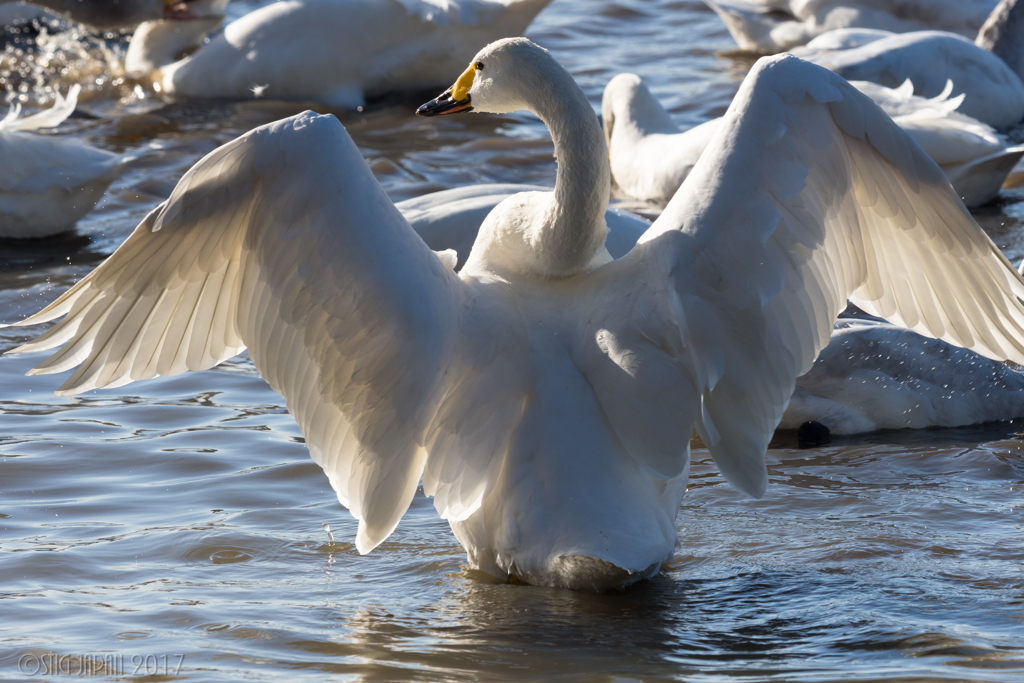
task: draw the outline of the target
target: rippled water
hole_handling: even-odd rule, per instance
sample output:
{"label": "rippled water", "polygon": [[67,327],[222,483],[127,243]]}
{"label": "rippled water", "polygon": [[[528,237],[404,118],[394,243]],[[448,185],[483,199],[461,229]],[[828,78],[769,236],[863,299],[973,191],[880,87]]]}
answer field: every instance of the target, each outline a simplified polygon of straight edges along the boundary
{"label": "rippled water", "polygon": [[[67,398],[51,395],[61,378],[22,376],[41,356],[4,357],[0,367],[0,677],[56,679],[81,673],[112,678],[149,673],[151,680],[322,680],[325,675],[364,680],[484,680],[513,678],[579,680],[1024,680],[1024,444],[1012,422],[969,429],[884,433],[803,452],[781,435],[767,454],[772,483],[764,500],[747,500],[723,481],[704,450],[694,451],[693,479],[679,518],[682,551],[662,576],[620,594],[601,596],[501,584],[464,569],[465,555],[428,500],[419,495],[396,533],[370,556],[360,557],[352,545],[356,526],[308,455],[294,421],[244,356],[213,370]],[[83,111],[57,131],[112,150],[152,148],[151,156],[124,176],[73,235],[39,244],[0,243],[0,319],[13,320],[41,306],[107,255],[197,158],[243,131],[304,108],[287,103],[163,102],[107,70],[104,54],[116,56],[124,46],[112,39],[72,53],[17,54],[9,43],[3,87],[30,104],[77,79],[89,80]],[[571,69],[597,107],[606,80],[624,70],[642,74],[683,125],[722,113],[751,61],[719,54],[733,45],[714,15],[697,1],[555,0],[527,32]],[[553,183],[555,169],[550,141],[540,123],[526,115],[417,119],[410,112],[429,92],[378,103],[362,113],[338,113],[382,182],[395,199],[479,181]],[[977,216],[1012,259],[1024,255],[1024,195],[1011,196]],[[35,332],[0,329],[0,350],[8,350]],[[259,4],[235,2],[237,16]]]}

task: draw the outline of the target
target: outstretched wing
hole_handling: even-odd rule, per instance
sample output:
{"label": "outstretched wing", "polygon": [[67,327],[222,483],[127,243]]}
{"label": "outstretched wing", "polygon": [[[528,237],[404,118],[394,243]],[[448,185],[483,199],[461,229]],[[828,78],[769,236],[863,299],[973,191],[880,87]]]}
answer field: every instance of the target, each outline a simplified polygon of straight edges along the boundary
{"label": "outstretched wing", "polygon": [[703,403],[697,430],[726,477],[740,489],[759,497],[768,481],[762,455],[793,391],[796,377],[806,372],[828,340],[836,317],[848,298],[864,310],[921,333],[972,349],[991,358],[1024,362],[1024,281],[971,217],[936,164],[871,101],[833,73],[788,55],[760,60],[747,77],[704,155],[663,213],[627,258],[646,284],[662,292],[666,309],[695,368],[693,375]]}
{"label": "outstretched wing", "polygon": [[[66,316],[20,352],[64,346],[32,372],[49,374],[80,366],[59,390],[67,394],[213,366],[248,347],[255,364],[273,388],[283,394],[305,437],[313,458],[324,468],[341,501],[360,520],[357,548],[366,553],[391,533],[411,501],[427,460],[425,445],[437,444],[441,485],[465,486],[463,474],[446,435],[466,410],[448,376],[463,377],[474,360],[452,368],[466,335],[456,334],[466,291],[456,275],[417,236],[375,180],[346,131],[334,117],[305,113],[257,129],[210,153],[182,178],[169,200],[153,211],[110,258],[46,309],[18,324],[31,324]],[[502,434],[488,436],[500,452]],[[462,439],[472,441],[472,429]]]}

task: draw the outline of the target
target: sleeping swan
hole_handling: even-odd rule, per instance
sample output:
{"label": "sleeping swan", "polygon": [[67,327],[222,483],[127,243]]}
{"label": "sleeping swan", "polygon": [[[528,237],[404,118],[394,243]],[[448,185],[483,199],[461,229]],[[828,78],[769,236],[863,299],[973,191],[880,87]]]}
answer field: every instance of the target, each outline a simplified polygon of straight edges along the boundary
{"label": "sleeping swan", "polygon": [[959,111],[999,130],[1004,130],[1019,123],[1024,117],[1024,57],[1021,47],[1024,36],[1024,4],[1014,0],[1003,0],[990,17],[975,42],[953,33],[934,31],[921,31],[899,34],[875,30],[841,29],[822,34],[803,47],[792,50],[793,54],[830,69],[847,79],[867,81],[894,88],[909,79],[913,82],[916,95],[929,98],[939,94],[950,79],[954,84],[953,95],[966,95]]}
{"label": "sleeping swan", "polygon": [[830,30],[848,28],[880,29],[896,33],[926,30],[950,31],[974,39],[996,4],[996,0],[704,0],[721,18],[741,50],[772,54],[805,44],[817,36]]}
{"label": "sleeping swan", "polygon": [[80,86],[74,85],[65,100],[59,94],[52,108],[30,116],[19,118],[20,105],[13,105],[7,116],[0,121],[0,194],[0,238],[41,238],[67,231],[95,206],[109,186],[138,155],[119,155],[92,147],[70,137],[36,134],[32,131],[59,126],[75,109]]}
{"label": "sleeping swan", "polygon": [[[668,202],[693,168],[723,119],[712,119],[686,131],[680,129],[651,93],[640,77],[633,74],[619,74],[607,84],[602,99],[602,120],[609,151],[613,182],[627,195],[662,206]],[[935,98],[925,99],[913,94],[913,84],[908,80],[898,88],[892,89],[865,81],[851,81],[852,85],[872,99],[938,163],[965,204],[970,207],[983,205],[996,197],[1011,171],[1024,153],[1024,146],[1010,146],[1005,138],[990,127],[957,111],[965,96],[950,97],[952,82]]]}
{"label": "sleeping swan", "polygon": [[188,57],[180,58],[182,51],[199,45],[204,35],[218,25],[225,0],[207,9],[203,20],[190,22],[158,21],[141,24],[130,44],[125,66],[128,76],[148,80],[167,94],[199,97],[250,98],[256,93],[277,100],[312,100],[337,108],[356,108],[365,104],[366,99],[392,91],[437,86],[450,81],[481,46],[505,36],[519,35],[551,0],[286,0],[266,5],[231,23],[219,34]]}
{"label": "sleeping swan", "polygon": [[867,311],[1000,359],[1024,360],[1024,281],[969,216],[937,166],[887,117],[837,75],[789,56],[761,60],[748,74],[712,143],[673,201],[627,255],[613,261],[605,247],[609,170],[603,133],[587,98],[571,77],[545,50],[524,39],[507,39],[481,49],[451,89],[419,109],[425,115],[532,110],[549,126],[559,164],[554,192],[515,193],[487,215],[463,269],[454,273],[455,255],[430,251],[391,202],[336,118],[306,113],[258,128],[200,160],[111,257],[43,311],[17,324],[34,324],[65,317],[20,352],[62,347],[33,371],[46,374],[79,367],[58,390],[68,394],[214,366],[245,348],[270,385],[281,393],[342,503],[360,520],[355,547],[366,554],[392,534],[421,482],[477,568],[499,577],[584,590],[605,590],[652,576],[675,553],[677,515],[689,472],[689,437],[695,428],[728,481],[752,496],[763,496],[768,483],[764,452],[800,375],[810,369],[848,298]]}

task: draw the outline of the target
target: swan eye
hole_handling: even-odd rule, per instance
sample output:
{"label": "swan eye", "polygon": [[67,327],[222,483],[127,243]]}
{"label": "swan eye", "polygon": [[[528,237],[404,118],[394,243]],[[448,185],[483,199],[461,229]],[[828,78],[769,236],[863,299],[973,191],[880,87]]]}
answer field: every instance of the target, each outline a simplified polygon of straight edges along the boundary
{"label": "swan eye", "polygon": [[475,63],[475,67],[478,71],[482,71],[484,68],[484,63],[481,61],[479,61]]}

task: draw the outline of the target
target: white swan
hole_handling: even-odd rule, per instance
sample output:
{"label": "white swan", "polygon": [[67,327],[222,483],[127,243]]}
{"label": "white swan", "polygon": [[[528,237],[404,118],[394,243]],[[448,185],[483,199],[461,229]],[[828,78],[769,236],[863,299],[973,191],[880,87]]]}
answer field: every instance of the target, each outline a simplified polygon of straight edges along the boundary
{"label": "white swan", "polygon": [[616,186],[629,196],[661,205],[668,203],[694,167],[720,126],[722,118],[713,119],[685,131],[681,130],[649,90],[640,77],[634,74],[618,74],[606,85],[602,99],[602,123],[608,148],[612,179]]}
{"label": "white swan", "polygon": [[0,0],[0,25],[20,19],[33,19],[41,16],[41,8],[75,22],[100,30],[113,30],[132,27],[146,21],[190,19],[191,8],[205,0],[32,0],[28,3],[17,0]]}
{"label": "white swan", "polygon": [[[956,427],[1024,417],[1024,376],[1006,365],[971,351],[882,321],[844,316],[835,322],[827,347],[821,350],[810,371],[797,378],[794,392],[778,428],[796,430],[809,421],[825,426],[834,435],[849,435],[888,429]],[[535,186],[494,184],[472,186],[432,193],[395,204],[414,229],[434,251],[456,250],[461,268],[488,212],[513,193],[547,189]],[[610,208],[604,215],[609,229],[605,244],[612,258],[619,258],[632,249],[651,223],[638,216]]]}
{"label": "white swan", "polygon": [[[613,180],[620,189],[631,197],[661,205],[668,202],[693,168],[720,125],[722,119],[714,119],[682,132],[637,75],[620,73],[606,85],[602,101],[602,115]],[[852,81],[855,87],[870,97],[940,165],[966,206],[980,206],[995,198],[1009,174],[1024,153],[1024,146],[1010,146],[1005,138],[988,126],[957,111],[965,96],[950,97],[952,83],[935,98],[926,99],[913,95],[913,84],[907,81],[896,90],[865,81]]]}
{"label": "white swan", "polygon": [[42,374],[79,367],[59,389],[71,393],[215,365],[246,348],[267,381],[282,394],[341,500],[360,521],[355,546],[367,553],[393,532],[420,482],[479,569],[532,583],[598,590],[652,576],[673,554],[677,541],[675,521],[688,476],[690,433],[696,429],[729,482],[758,497],[768,486],[764,451],[801,374],[810,368],[848,297],[867,311],[1001,359],[1024,360],[1024,281],[969,216],[938,167],[868,99],[835,74],[788,56],[763,60],[751,70],[712,143],[672,203],[626,256],[612,261],[604,246],[609,173],[603,133],[585,94],[546,51],[521,38],[486,46],[449,92],[420,108],[423,113],[534,111],[551,130],[559,165],[555,191],[514,194],[489,213],[462,271],[453,273],[454,255],[431,252],[388,199],[337,119],[307,113],[258,128],[203,158],[107,261],[24,325],[65,317],[20,352],[63,347],[33,371]]}
{"label": "white swan", "polygon": [[356,108],[365,104],[366,98],[397,90],[429,87],[448,83],[481,46],[505,36],[519,35],[551,0],[287,0],[262,7],[229,24],[222,33],[184,59],[178,59],[182,51],[197,44],[216,24],[217,8],[209,10],[210,20],[187,23],[163,21],[143,23],[133,36],[126,59],[126,72],[133,77],[151,79],[164,93],[200,97],[252,98],[254,90],[271,99],[315,101],[340,108]]}
{"label": "white swan", "polygon": [[812,421],[825,425],[833,434],[855,434],[887,429],[951,427],[1014,419],[1024,415],[1024,376],[1005,365],[963,348],[882,322],[868,320],[842,319],[835,324],[829,344],[822,350],[810,371],[799,378],[793,396],[779,425],[779,429],[798,429],[803,422]]}
{"label": "white swan", "polygon": [[67,231],[95,205],[109,186],[138,155],[119,155],[88,146],[74,138],[33,134],[29,131],[58,126],[74,111],[81,86],[74,85],[65,99],[58,94],[53,108],[19,119],[20,105],[13,105],[5,118],[0,121],[0,194],[0,238],[40,238]]}
{"label": "white swan", "polygon": [[836,29],[851,28],[880,29],[896,33],[924,30],[953,31],[973,40],[996,5],[996,0],[704,0],[722,19],[740,49],[767,54],[777,53],[806,43],[823,33]]}
{"label": "white swan", "polygon": [[908,79],[913,82],[916,95],[929,98],[939,95],[950,80],[954,83],[953,95],[966,94],[959,111],[999,130],[1004,130],[1020,122],[1024,116],[1024,85],[1019,74],[997,55],[958,35],[934,31],[924,31],[896,34],[881,31],[837,30],[820,36],[802,47],[793,49],[792,54],[830,69],[851,81],[869,81],[895,89]]}

